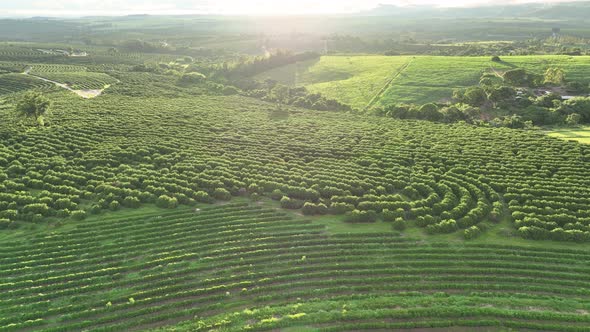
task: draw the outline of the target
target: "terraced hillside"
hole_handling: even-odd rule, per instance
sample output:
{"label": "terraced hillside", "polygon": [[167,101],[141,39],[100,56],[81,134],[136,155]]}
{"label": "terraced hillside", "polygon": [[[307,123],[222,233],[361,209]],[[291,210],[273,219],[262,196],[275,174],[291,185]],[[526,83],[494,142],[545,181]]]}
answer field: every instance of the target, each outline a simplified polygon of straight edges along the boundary
{"label": "terraced hillside", "polygon": [[62,72],[58,73],[54,72],[44,72],[36,75],[53,81],[65,84],[75,90],[83,90],[102,89],[109,85],[117,82],[117,80],[107,74],[92,72]]}
{"label": "terraced hillside", "polygon": [[[589,249],[590,233],[590,146],[547,137],[535,132],[293,109],[277,112],[275,105],[240,96],[200,96],[191,98],[127,97],[114,94],[86,101],[62,91],[48,94],[55,106],[44,127],[32,128],[16,118],[8,100],[0,104],[0,174],[0,290],[0,330],[95,331],[166,329],[197,331],[270,330],[284,328],[330,331],[432,327],[585,331],[590,323]],[[235,200],[221,207],[208,204]]]}
{"label": "terraced hillside", "polygon": [[430,233],[449,233],[480,226],[487,221],[497,222],[506,216],[514,218],[520,235],[529,238],[586,241],[590,238],[589,176],[590,146],[545,137],[539,133],[504,129],[491,129],[459,124],[449,125],[418,121],[399,121],[372,117],[293,110],[286,118],[275,118],[273,105],[242,97],[156,98],[133,98],[111,95],[88,103],[62,93],[55,95],[55,112],[46,119],[52,126],[34,131],[22,131],[10,121],[10,106],[3,106],[7,121],[1,124],[0,162],[2,166],[3,192],[0,196],[0,216],[6,225],[35,222],[70,216],[80,218],[86,214],[156,202],[164,206],[187,205],[248,194],[272,196],[281,199],[284,207],[298,209],[304,205],[304,212],[314,214],[351,212],[350,221],[394,220],[398,218],[415,223]]}
{"label": "terraced hillside", "polygon": [[387,234],[331,234],[320,224],[286,215],[273,209],[242,203],[215,207],[152,211],[95,218],[61,229],[1,242],[0,330],[81,331],[141,330],[188,321],[176,327],[175,331],[210,331],[270,330],[287,327],[307,327],[306,331],[335,331],[427,327],[484,327],[573,331],[585,331],[590,321],[590,286],[587,281],[590,251],[473,243],[428,242]]}
{"label": "terraced hillside", "polygon": [[22,92],[31,89],[36,89],[47,90],[54,86],[53,84],[46,82],[41,81],[34,78],[25,76],[25,75],[13,73],[7,74],[0,74],[0,95],[4,95],[18,92]]}

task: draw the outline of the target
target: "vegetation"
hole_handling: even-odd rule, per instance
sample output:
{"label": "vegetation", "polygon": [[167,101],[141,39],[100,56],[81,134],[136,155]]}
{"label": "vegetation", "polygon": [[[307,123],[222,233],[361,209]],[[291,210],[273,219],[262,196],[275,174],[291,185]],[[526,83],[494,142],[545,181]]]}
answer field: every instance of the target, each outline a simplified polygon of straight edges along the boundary
{"label": "vegetation", "polygon": [[33,118],[40,126],[44,126],[44,116],[49,112],[51,105],[51,101],[38,92],[33,91],[29,91],[24,94],[18,102],[16,106],[16,111],[22,115],[26,117]]}
{"label": "vegetation", "polygon": [[[370,328],[467,327],[512,327],[516,329],[583,330],[588,323],[585,281],[590,258],[586,250],[490,244],[476,239],[464,244],[433,242],[426,245],[417,239],[395,237],[393,233],[325,235],[325,226],[292,217],[271,208],[234,203],[225,206],[190,209],[144,211],[89,218],[70,229],[55,229],[50,233],[2,242],[3,286],[0,323],[7,329],[59,330],[106,329],[112,330],[145,329],[181,322],[174,330],[209,330],[215,326],[230,330],[320,326],[333,330]],[[400,317],[391,322],[379,317]],[[377,275],[367,279],[367,270]]]}
{"label": "vegetation", "polygon": [[[419,224],[430,232],[449,232],[474,226],[489,218],[502,218],[506,204],[517,228],[541,227],[547,231],[562,229],[567,233],[589,234],[583,180],[586,176],[587,148],[547,138],[535,133],[473,127],[465,124],[449,125],[426,122],[401,120],[310,111],[289,111],[286,118],[271,120],[275,106],[243,97],[220,97],[130,99],[126,97],[104,96],[89,104],[63,91],[54,101],[54,111],[50,118],[52,126],[43,132],[19,132],[8,122],[2,129],[5,136],[2,159],[4,178],[3,193],[0,197],[2,211],[17,211],[1,217],[23,224],[56,218],[59,211],[66,208],[71,211],[81,209],[91,213],[151,203],[167,208],[216,200],[225,200],[248,193],[277,197],[283,195],[281,202],[285,208],[298,209],[304,207],[306,214],[323,214],[329,211],[350,212],[350,222],[373,222],[381,215],[392,221],[399,217],[415,220],[425,218]],[[554,186],[579,195],[565,197],[552,191]],[[220,111],[231,105],[240,105],[240,111]],[[178,135],[179,124],[191,135]],[[104,114],[117,114],[117,120],[113,121]],[[555,210],[545,210],[549,203],[555,205]],[[513,164],[510,170],[504,169],[507,161]],[[81,151],[72,150],[70,146],[84,147]],[[559,235],[562,240],[580,240]],[[199,143],[191,139],[195,134],[200,137]]]}
{"label": "vegetation", "polygon": [[[407,329],[587,331],[590,324],[590,151],[588,129],[590,114],[587,3],[538,5],[444,10],[381,7],[366,14],[292,18],[277,25],[276,18],[137,16],[110,18],[0,20],[0,39],[0,52],[0,331],[290,331],[403,330]],[[509,11],[514,18],[499,17],[497,13]]]}

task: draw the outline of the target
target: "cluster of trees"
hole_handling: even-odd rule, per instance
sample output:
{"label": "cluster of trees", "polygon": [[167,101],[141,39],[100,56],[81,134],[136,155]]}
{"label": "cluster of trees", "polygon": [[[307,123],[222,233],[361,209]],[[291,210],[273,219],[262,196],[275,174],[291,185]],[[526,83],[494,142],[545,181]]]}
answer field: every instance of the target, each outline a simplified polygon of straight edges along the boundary
{"label": "cluster of trees", "polygon": [[[557,68],[548,68],[544,75],[536,75],[520,68],[516,68],[506,72],[501,76],[491,73],[483,74],[478,85],[464,89],[454,90],[451,103],[430,103],[419,106],[408,104],[394,104],[374,109],[373,112],[378,115],[402,119],[419,119],[451,123],[461,121],[477,125],[516,128],[526,128],[535,125],[568,124],[590,123],[590,97],[581,96],[565,100],[559,95],[555,93],[544,93],[536,96],[531,89],[546,86],[563,86],[569,91],[581,94],[589,92],[588,84],[577,82],[567,82],[563,69]],[[492,61],[501,61],[500,57],[494,57]]]}
{"label": "cluster of trees", "polygon": [[302,61],[305,61],[319,58],[321,54],[314,52],[294,53],[290,51],[282,50],[277,50],[274,52],[263,56],[249,57],[232,63],[224,62],[221,66],[217,66],[217,74],[231,79],[249,77],[276,68]]}
{"label": "cluster of trees", "polygon": [[454,39],[436,40],[419,40],[411,36],[399,39],[369,39],[356,36],[335,34],[330,36],[327,40],[330,52],[337,53],[381,53],[388,56],[409,55],[467,56],[520,55],[552,54],[575,55],[585,55],[590,54],[590,50],[587,46],[588,40],[574,36],[562,35],[546,38],[542,37],[516,41],[506,42],[501,41],[485,43],[461,43]]}
{"label": "cluster of trees", "polygon": [[[130,39],[121,42],[116,46],[131,52],[148,53],[163,52],[168,52],[172,50],[166,43],[161,42],[157,42],[147,41],[139,39]],[[109,53],[114,54],[118,53],[118,49],[114,47],[109,49]]]}
{"label": "cluster of trees", "polygon": [[320,53],[310,52],[296,53],[286,50],[279,50],[260,56],[243,56],[238,59],[234,59],[217,63],[193,63],[187,67],[187,71],[197,71],[220,82],[229,82],[238,81],[245,78],[249,78],[260,73],[276,68],[302,61],[312,60],[320,57]]}
{"label": "cluster of trees", "polygon": [[350,106],[333,99],[329,99],[317,93],[310,93],[303,87],[293,88],[283,85],[271,80],[257,83],[250,85],[248,90],[244,90],[245,95],[267,101],[283,105],[291,105],[297,107],[325,111],[349,111],[353,110]]}
{"label": "cluster of trees", "polygon": [[485,56],[504,55],[508,56],[513,55],[542,55],[549,54],[579,56],[582,55],[590,55],[590,50],[587,46],[589,40],[571,36],[561,35],[557,37],[541,38],[533,38],[528,40],[509,42],[479,43],[456,43],[451,40],[434,43],[427,43],[419,42],[409,39],[405,41],[392,43],[384,54],[393,56],[404,54],[424,54],[442,56]]}
{"label": "cluster of trees", "polygon": [[284,51],[278,51],[267,56],[253,57],[243,59],[232,63],[226,62],[221,65],[210,65],[191,62],[187,67],[185,58],[180,62],[168,63],[148,63],[136,65],[129,69],[134,72],[147,72],[155,74],[171,76],[175,78],[177,86],[188,88],[199,87],[212,94],[229,95],[240,94],[283,105],[291,105],[297,107],[325,111],[352,111],[351,107],[336,100],[327,98],[318,93],[309,93],[304,87],[292,88],[271,80],[260,82],[252,78],[252,76],[270,69],[301,61],[317,58],[320,54],[309,52],[296,54]]}

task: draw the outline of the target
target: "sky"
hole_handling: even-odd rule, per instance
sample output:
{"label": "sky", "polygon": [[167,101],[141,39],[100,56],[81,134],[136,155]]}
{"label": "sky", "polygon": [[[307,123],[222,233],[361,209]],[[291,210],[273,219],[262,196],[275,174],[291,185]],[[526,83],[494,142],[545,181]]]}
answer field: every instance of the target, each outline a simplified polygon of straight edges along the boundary
{"label": "sky", "polygon": [[349,13],[372,9],[381,4],[410,5],[431,5],[447,7],[460,7],[507,3],[546,2],[571,2],[572,0],[450,0],[443,1],[429,0],[0,0],[0,16],[72,16],[141,14],[162,15],[204,14],[249,15],[304,14]]}

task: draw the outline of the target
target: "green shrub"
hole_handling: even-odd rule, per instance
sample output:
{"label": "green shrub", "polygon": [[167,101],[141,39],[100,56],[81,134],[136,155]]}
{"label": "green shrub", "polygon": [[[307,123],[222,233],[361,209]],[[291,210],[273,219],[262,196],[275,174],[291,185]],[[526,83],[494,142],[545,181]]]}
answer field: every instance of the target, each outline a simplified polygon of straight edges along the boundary
{"label": "green shrub", "polygon": [[384,222],[385,221],[394,221],[398,218],[403,218],[405,215],[405,210],[401,208],[399,208],[395,210],[384,209],[382,212]]}
{"label": "green shrub", "polygon": [[44,216],[49,214],[49,208],[47,204],[43,203],[32,203],[34,204],[29,204],[24,206],[23,209],[23,213],[27,213],[40,214]]}
{"label": "green shrub", "polygon": [[13,221],[9,220],[11,219],[4,218],[0,218],[0,229],[5,229],[11,227],[13,225]]}
{"label": "green shrub", "polygon": [[108,204],[108,208],[113,211],[116,211],[120,209],[120,205],[119,201],[115,200],[114,200]]}
{"label": "green shrub", "polygon": [[468,240],[473,239],[481,235],[481,231],[479,227],[477,226],[472,226],[464,230],[464,238]]}
{"label": "green shrub", "polygon": [[295,199],[292,199],[287,196],[284,196],[280,201],[281,207],[287,209],[299,209],[303,207],[304,203],[303,201]]}
{"label": "green shrub", "polygon": [[282,191],[280,189],[276,189],[272,191],[270,195],[271,199],[276,200],[281,200],[281,199],[284,195]]}
{"label": "green shrub", "polygon": [[141,202],[139,198],[131,196],[128,196],[124,198],[123,202],[123,206],[125,206],[131,208],[138,208],[141,204]]}
{"label": "green shrub", "polygon": [[92,204],[89,211],[92,214],[97,214],[101,213],[102,210],[101,206],[97,204]]}
{"label": "green shrub", "polygon": [[231,198],[231,194],[227,189],[223,188],[216,188],[213,193],[213,197],[216,199],[220,200],[229,201]]}
{"label": "green shrub", "polygon": [[305,215],[322,215],[327,213],[328,209],[326,205],[322,203],[315,204],[310,202],[305,202],[305,203],[302,208],[302,213]]}
{"label": "green shrub", "polygon": [[204,191],[198,191],[194,194],[194,198],[197,202],[206,203],[213,203],[214,199],[206,192]]}
{"label": "green shrub", "polygon": [[337,215],[346,213],[354,210],[355,208],[356,207],[352,204],[343,202],[332,202],[329,208],[329,213]]}
{"label": "green shrub", "polygon": [[83,210],[75,210],[77,211],[72,211],[71,215],[72,219],[77,220],[81,220],[85,219],[87,215],[85,211]]}
{"label": "green shrub", "polygon": [[402,231],[406,229],[406,223],[404,219],[400,217],[401,218],[396,218],[393,222],[392,226],[395,230],[400,231]]}
{"label": "green shrub", "polygon": [[187,84],[195,84],[200,83],[206,80],[206,76],[204,74],[197,72],[191,72],[183,74],[179,81],[180,83]]}
{"label": "green shrub", "polygon": [[19,212],[15,209],[7,209],[3,211],[0,211],[0,218],[5,219],[16,220],[18,213]]}
{"label": "green shrub", "polygon": [[58,210],[56,216],[60,218],[65,218],[69,217],[71,213],[69,209],[65,208],[66,209],[62,209]]}
{"label": "green shrub", "polygon": [[157,206],[162,208],[173,209],[177,207],[178,206],[178,202],[176,198],[174,197],[170,197],[166,195],[162,195],[157,198],[156,203]]}
{"label": "green shrub", "polygon": [[434,234],[437,233],[451,233],[457,230],[458,226],[456,221],[452,219],[447,219],[435,224],[428,225],[426,229],[428,233]]}
{"label": "green shrub", "polygon": [[362,211],[358,210],[354,210],[352,211],[347,213],[345,219],[346,222],[355,223],[364,223],[375,222],[377,219],[377,213],[374,211],[370,210]]}

